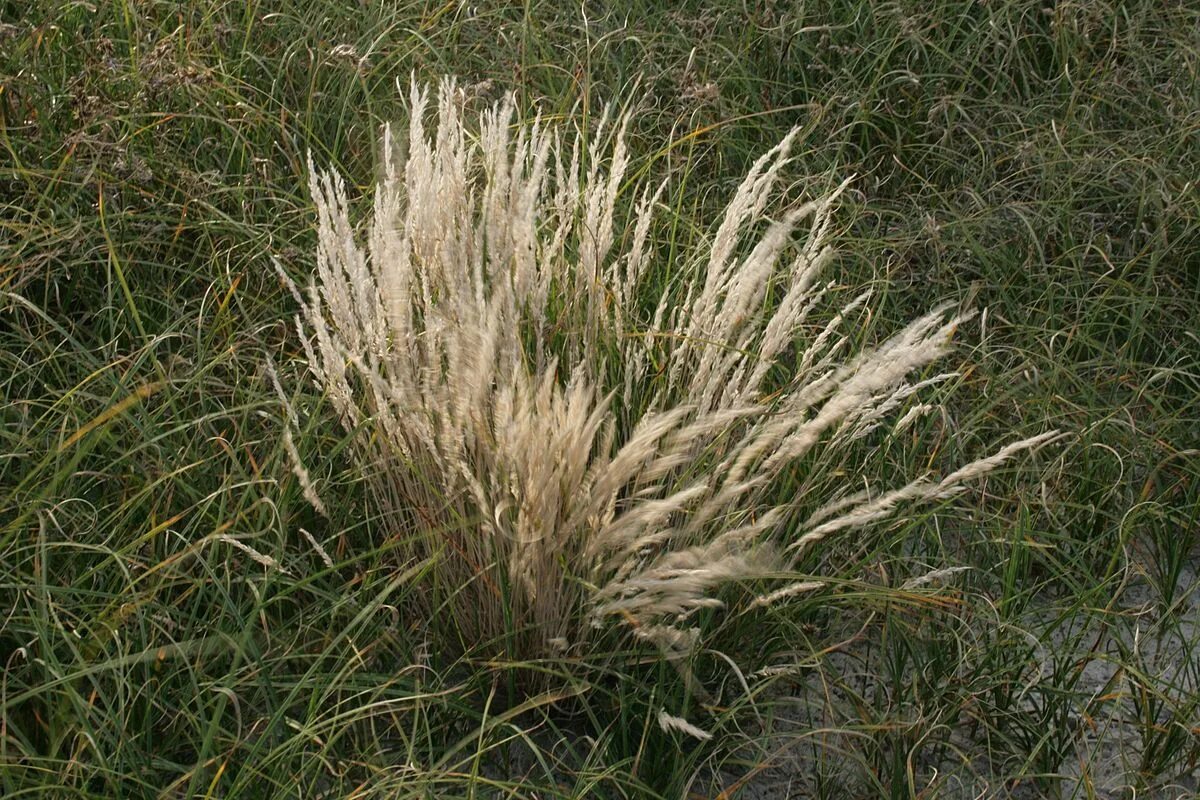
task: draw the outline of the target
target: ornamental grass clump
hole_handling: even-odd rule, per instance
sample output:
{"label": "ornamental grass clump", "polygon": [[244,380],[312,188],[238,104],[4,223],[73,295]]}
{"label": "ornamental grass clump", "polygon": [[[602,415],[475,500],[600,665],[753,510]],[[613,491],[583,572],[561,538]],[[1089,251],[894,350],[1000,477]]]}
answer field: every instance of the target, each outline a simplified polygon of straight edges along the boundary
{"label": "ornamental grass clump", "polygon": [[[545,119],[517,120],[511,96],[468,121],[455,83],[445,80],[435,93],[413,84],[407,136],[384,130],[382,170],[369,226],[361,237],[351,221],[342,179],[312,167],[311,188],[318,212],[317,271],[298,316],[309,368],[348,432],[386,527],[404,542],[405,556],[430,564],[424,612],[450,622],[462,648],[486,655],[529,660],[578,650],[601,628],[624,630],[678,660],[696,645],[696,612],[721,605],[714,593],[729,582],[785,576],[802,552],[831,534],[870,525],[914,501],[941,499],[1049,434],[1018,441],[941,479],[920,475],[889,491],[862,490],[858,480],[817,507],[778,495],[778,477],[804,459],[841,448],[883,425],[905,425],[920,408],[909,398],[950,376],[912,377],[943,355],[964,316],[938,306],[876,347],[856,352],[842,322],[868,299],[865,293],[831,314],[823,313],[830,287],[821,276],[830,259],[831,212],[843,187],[812,201],[778,209],[780,179],[796,134],[792,133],[757,159],[734,193],[717,228],[666,281],[651,236],[666,182],[626,191],[628,114],[606,112],[586,135]],[[810,582],[776,586],[760,602],[810,589]]]}

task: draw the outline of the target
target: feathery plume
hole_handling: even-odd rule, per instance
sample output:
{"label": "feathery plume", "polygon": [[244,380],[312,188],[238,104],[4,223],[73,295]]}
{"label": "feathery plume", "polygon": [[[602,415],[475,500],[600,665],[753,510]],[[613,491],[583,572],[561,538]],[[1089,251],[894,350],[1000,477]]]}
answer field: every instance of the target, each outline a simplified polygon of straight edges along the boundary
{"label": "feathery plume", "polygon": [[677,731],[693,737],[702,741],[707,741],[713,738],[711,734],[681,718],[671,715],[661,709],[658,715],[659,726],[664,731],[668,732],[673,731]]}
{"label": "feathery plume", "polygon": [[[316,277],[307,293],[297,292],[308,367],[354,440],[382,515],[420,559],[432,559],[440,585],[456,587],[450,612],[462,641],[511,650],[513,658],[551,654],[585,641],[590,631],[614,621],[681,664],[699,638],[690,618],[723,603],[713,594],[730,582],[776,578],[802,548],[834,533],[871,524],[912,502],[940,499],[1052,434],[1024,439],[941,480],[923,475],[896,490],[853,493],[820,509],[790,542],[784,523],[796,514],[795,501],[772,492],[778,476],[819,447],[833,453],[874,429],[922,389],[953,374],[913,382],[910,378],[949,351],[951,334],[969,317],[939,306],[876,347],[852,353],[842,326],[868,302],[869,291],[854,297],[822,325],[811,324],[833,287],[820,277],[831,258],[832,213],[846,185],[769,216],[797,131],[759,157],[734,194],[714,235],[689,255],[688,268],[664,290],[652,289],[657,208],[667,182],[622,196],[631,157],[626,138],[630,117],[609,106],[593,129],[575,134],[541,117],[520,121],[511,95],[468,121],[453,80],[446,79],[435,92],[412,82],[406,137],[384,129],[382,167],[369,227],[361,238],[350,221],[345,183],[309,163],[318,230]],[[308,500],[324,510],[286,429],[283,441]],[[761,606],[820,585],[804,581],[758,597]],[[663,714],[660,724],[698,736],[681,721]]]}

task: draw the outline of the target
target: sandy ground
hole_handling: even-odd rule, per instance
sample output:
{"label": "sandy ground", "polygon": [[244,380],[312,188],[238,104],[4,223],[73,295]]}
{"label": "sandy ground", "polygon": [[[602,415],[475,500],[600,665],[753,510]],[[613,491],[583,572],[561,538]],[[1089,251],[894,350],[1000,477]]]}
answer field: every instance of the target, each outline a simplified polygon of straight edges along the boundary
{"label": "sandy ground", "polygon": [[[906,764],[913,796],[941,798],[1096,798],[1100,800],[1193,800],[1200,797],[1200,765],[1176,763],[1167,775],[1154,768],[1154,780],[1139,780],[1138,774],[1171,731],[1194,748],[1200,711],[1183,724],[1169,722],[1173,710],[1200,705],[1200,555],[1181,570],[1171,603],[1164,603],[1152,580],[1134,566],[1105,609],[1089,609],[1065,619],[1048,610],[1034,610],[1023,617],[1019,626],[1033,646],[1034,662],[1018,692],[1018,704],[1033,720],[1064,683],[1054,680],[1055,665],[1071,664],[1073,702],[1067,704],[1068,723],[1057,728],[1075,733],[1055,745],[1062,757],[1057,766],[990,763],[987,754],[993,750],[980,731],[948,720],[950,746],[931,759],[924,748]],[[789,704],[771,727],[779,748],[766,747],[774,764],[745,781],[746,770],[723,770],[718,779],[698,781],[697,796],[714,796],[743,778],[739,800],[782,800],[794,797],[877,797],[879,791],[863,778],[865,767],[854,758],[855,747],[843,731],[826,735],[813,732],[830,725],[827,684],[815,676],[793,688]],[[830,662],[833,669],[857,670],[867,681],[874,670],[864,667],[863,652],[848,652]],[[1044,773],[1043,780],[1009,781],[1012,774]],[[1146,741],[1142,733],[1149,729],[1159,738]],[[1158,729],[1142,720],[1153,715]]]}

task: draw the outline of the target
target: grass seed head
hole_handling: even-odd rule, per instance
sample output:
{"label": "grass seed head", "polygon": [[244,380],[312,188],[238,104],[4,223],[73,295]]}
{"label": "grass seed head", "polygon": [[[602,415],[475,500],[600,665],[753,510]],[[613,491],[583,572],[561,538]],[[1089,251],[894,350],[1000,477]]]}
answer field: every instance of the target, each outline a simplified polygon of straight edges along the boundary
{"label": "grass seed head", "polygon": [[[807,321],[829,292],[819,276],[831,258],[831,213],[842,189],[779,212],[774,207],[796,132],[759,157],[734,194],[714,235],[690,252],[686,276],[653,299],[653,230],[665,183],[638,192],[630,210],[623,205],[629,115],[608,107],[594,130],[576,133],[542,119],[518,120],[511,96],[468,121],[452,79],[434,90],[413,83],[403,158],[392,128],[384,132],[384,162],[369,230],[361,239],[350,222],[344,182],[313,166],[310,186],[318,210],[317,272],[301,312],[312,372],[357,440],[360,459],[389,526],[405,530],[414,556],[434,559],[436,612],[453,620],[459,640],[515,659],[550,655],[581,642],[611,621],[676,657],[697,641],[690,617],[721,604],[714,595],[726,583],[779,575],[800,550],[830,534],[871,524],[913,501],[940,498],[1044,437],[1023,440],[940,481],[919,475],[897,489],[832,498],[809,523],[795,519],[794,501],[771,492],[775,477],[815,450],[829,454],[873,429],[925,384],[911,377],[948,352],[952,332],[966,318],[940,306],[875,347],[853,352],[843,326],[869,295],[858,295],[814,331]],[[810,588],[795,583],[770,599]]]}

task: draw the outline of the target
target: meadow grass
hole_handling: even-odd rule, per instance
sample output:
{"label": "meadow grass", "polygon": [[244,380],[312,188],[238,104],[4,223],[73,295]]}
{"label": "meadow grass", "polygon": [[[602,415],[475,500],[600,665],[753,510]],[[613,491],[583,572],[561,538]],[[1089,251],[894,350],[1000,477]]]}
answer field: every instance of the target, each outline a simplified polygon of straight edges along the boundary
{"label": "meadow grass", "polygon": [[[574,797],[787,796],[952,796],[1173,797],[1194,793],[1200,753],[1200,635],[1195,622],[1200,489],[1200,12],[1189,2],[986,3],[704,4],[369,4],[296,0],[284,4],[127,2],[0,4],[0,660],[0,792],[6,797]],[[317,234],[305,159],[339,171],[362,199],[377,180],[379,126],[402,118],[408,75],[455,74],[483,105],[513,90],[519,109],[587,116],[636,90],[631,173],[672,177],[654,244],[653,298],[712,224],[754,159],[799,125],[789,177],[794,196],[820,196],[855,174],[835,216],[837,298],[876,286],[855,345],[874,343],[944,298],[982,310],[944,366],[961,374],[933,394],[941,408],[901,437],[870,440],[821,473],[891,486],[930,467],[947,472],[1017,432],[1068,430],[1068,440],[994,474],[967,496],[829,545],[797,568],[827,586],[753,614],[712,615],[694,667],[719,702],[700,710],[672,667],[639,652],[509,663],[430,653],[430,620],[412,614],[430,590],[430,568],[378,514],[347,435],[329,421],[317,389],[289,383],[300,426],[294,437],[329,516],[307,504],[280,437],[286,415],[263,366],[296,364],[295,304],[271,260],[302,283],[313,270]],[[663,708],[714,734],[704,742],[658,723]],[[522,673],[546,671],[545,691],[522,692]],[[805,490],[804,472],[778,492]]]}

